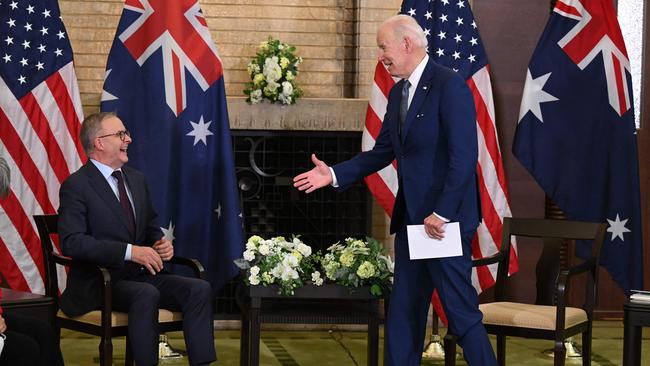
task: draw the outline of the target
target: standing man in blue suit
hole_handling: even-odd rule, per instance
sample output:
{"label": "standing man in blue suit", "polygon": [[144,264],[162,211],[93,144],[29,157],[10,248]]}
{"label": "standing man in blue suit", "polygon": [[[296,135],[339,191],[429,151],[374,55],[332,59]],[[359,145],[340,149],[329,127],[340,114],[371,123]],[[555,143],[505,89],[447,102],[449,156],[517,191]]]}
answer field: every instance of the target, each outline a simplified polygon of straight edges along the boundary
{"label": "standing man in blue suit", "polygon": [[[85,165],[66,179],[61,186],[58,228],[63,254],[78,260],[106,266],[111,272],[113,309],[128,313],[128,334],[137,366],[158,365],[158,308],[182,311],[185,341],[190,365],[207,365],[216,359],[213,332],[212,290],[208,281],[170,274],[163,270],[163,262],[170,260],[174,254],[172,243],[163,237],[143,173],[125,165],[128,161],[128,148],[132,140],[122,122],[115,114],[102,112],[87,116],[82,125],[80,135],[81,142],[89,160]],[[60,307],[66,315],[74,317],[98,308],[102,300],[101,289],[101,278],[93,272],[75,267],[68,273],[67,286],[60,299]]]}
{"label": "standing man in blue suit", "polygon": [[[378,58],[386,67],[392,76],[401,78],[390,91],[387,108],[382,127],[373,149],[330,168],[313,154],[314,169],[294,177],[294,186],[307,193],[328,185],[344,189],[366,176],[383,168],[397,158],[399,186],[390,227],[391,233],[395,233],[395,275],[387,322],[387,348],[385,352],[385,365],[400,366],[420,365],[426,330],[427,315],[433,288],[438,290],[452,333],[457,336],[468,364],[474,366],[488,366],[497,364],[479,311],[477,294],[471,283],[471,240],[481,218],[476,169],[478,155],[477,136],[473,98],[464,80],[453,71],[438,65],[426,54],[427,41],[422,29],[411,16],[397,15],[385,21],[377,32]],[[438,259],[410,260],[406,225],[423,224],[428,235],[436,239],[443,238],[445,222],[459,221],[463,245],[463,256]]]}

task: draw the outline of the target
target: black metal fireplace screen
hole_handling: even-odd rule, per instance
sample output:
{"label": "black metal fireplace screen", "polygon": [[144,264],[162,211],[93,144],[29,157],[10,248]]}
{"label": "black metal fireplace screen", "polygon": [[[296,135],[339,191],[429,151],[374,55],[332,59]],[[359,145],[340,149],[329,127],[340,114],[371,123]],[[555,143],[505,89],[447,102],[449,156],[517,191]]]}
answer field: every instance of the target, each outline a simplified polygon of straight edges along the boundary
{"label": "black metal fireplace screen", "polygon": [[[280,235],[287,237],[296,234],[315,251],[324,250],[332,244],[349,236],[363,238],[371,233],[371,199],[365,184],[359,183],[341,193],[330,187],[321,189],[309,194],[300,192],[292,186],[292,177],[313,167],[310,157],[313,152],[327,164],[334,164],[352,157],[360,151],[361,132],[288,131],[266,131],[232,130],[235,165],[242,209],[245,236],[258,235],[267,238]],[[234,287],[237,281],[233,281],[222,290],[217,299],[217,317],[222,318],[233,318],[239,311],[234,301]]]}

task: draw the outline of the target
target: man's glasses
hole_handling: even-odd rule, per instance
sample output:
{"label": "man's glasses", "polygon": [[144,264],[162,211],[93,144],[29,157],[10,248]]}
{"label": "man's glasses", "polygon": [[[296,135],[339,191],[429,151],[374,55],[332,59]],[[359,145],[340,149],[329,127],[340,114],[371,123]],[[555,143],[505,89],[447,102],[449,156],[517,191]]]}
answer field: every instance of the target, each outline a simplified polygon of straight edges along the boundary
{"label": "man's glasses", "polygon": [[112,136],[117,136],[119,137],[121,141],[125,141],[126,136],[129,136],[130,138],[130,132],[127,130],[122,130],[117,132],[100,136],[96,137],[98,138],[102,138]]}

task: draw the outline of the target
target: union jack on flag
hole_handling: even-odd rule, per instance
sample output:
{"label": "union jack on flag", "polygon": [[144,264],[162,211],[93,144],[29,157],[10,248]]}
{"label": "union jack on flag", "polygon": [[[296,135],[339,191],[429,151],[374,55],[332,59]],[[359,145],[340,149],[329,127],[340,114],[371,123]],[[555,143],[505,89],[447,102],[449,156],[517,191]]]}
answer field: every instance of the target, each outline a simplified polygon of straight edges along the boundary
{"label": "union jack on flag", "polygon": [[[453,69],[464,77],[473,95],[477,114],[477,125],[479,148],[479,156],[477,168],[483,219],[472,242],[472,255],[474,259],[492,256],[498,251],[501,238],[503,217],[511,215],[508,199],[508,191],[495,124],[495,117],[488,63],[473,15],[468,2],[464,0],[404,0],[400,13],[409,15],[415,18],[423,29],[428,41],[428,52],[435,62]],[[380,130],[382,121],[386,108],[388,93],[395,82],[382,64],[377,63],[366,119],[362,143],[362,151],[371,149]],[[391,215],[396,193],[398,188],[397,173],[394,165],[390,165],[382,170],[366,178],[366,182],[379,204]],[[496,277],[497,266],[474,268],[472,276],[473,283],[478,292],[493,285]],[[509,270],[511,274],[518,270],[516,245],[513,240]],[[434,304],[438,313],[442,315],[442,308],[438,305],[434,294]]]}
{"label": "union jack on flag", "polygon": [[129,164],[144,172],[150,184],[152,198],[160,219],[161,228],[166,237],[175,241],[175,253],[181,256],[199,259],[206,269],[207,278],[216,290],[238,272],[232,260],[241,256],[243,249],[243,233],[241,227],[239,197],[236,185],[222,64],[198,2],[194,0],[127,0],[108,59],[101,110],[116,112],[131,132],[133,142],[129,147]]}
{"label": "union jack on flag", "polygon": [[[83,113],[73,63],[72,51],[56,0],[31,1],[3,0],[0,4],[0,153],[8,163],[11,170],[12,187],[8,198],[0,200],[0,271],[11,288],[36,293],[44,293],[43,276],[43,261],[38,233],[31,215],[55,213],[59,205],[58,191],[61,183],[82,165],[86,158],[79,140],[79,134]],[[64,270],[59,268],[60,289],[64,289],[66,277]]]}

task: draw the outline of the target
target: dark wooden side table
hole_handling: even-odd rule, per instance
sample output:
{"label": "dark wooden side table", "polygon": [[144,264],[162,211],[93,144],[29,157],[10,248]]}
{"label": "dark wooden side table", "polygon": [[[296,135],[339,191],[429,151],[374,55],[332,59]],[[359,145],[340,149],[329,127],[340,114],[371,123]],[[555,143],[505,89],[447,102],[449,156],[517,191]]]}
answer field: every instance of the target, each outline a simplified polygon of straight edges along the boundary
{"label": "dark wooden side table", "polygon": [[624,304],[624,334],[623,357],[623,366],[641,366],[641,360],[642,327],[650,325],[650,304],[642,304],[630,302]]}
{"label": "dark wooden side table", "polygon": [[17,314],[30,316],[38,318],[53,324],[53,299],[47,296],[20,291],[4,288],[2,288],[2,299],[0,300],[0,304],[5,312],[9,314]]}
{"label": "dark wooden side table", "polygon": [[352,289],[347,287],[335,285],[327,285],[319,286],[307,285],[296,290],[293,296],[278,295],[277,287],[251,286],[241,285],[238,290],[237,299],[242,311],[242,319],[240,343],[240,366],[259,366],[259,352],[260,328],[262,323],[323,324],[368,324],[367,366],[378,366],[379,314],[379,298],[371,294],[368,287]]}

